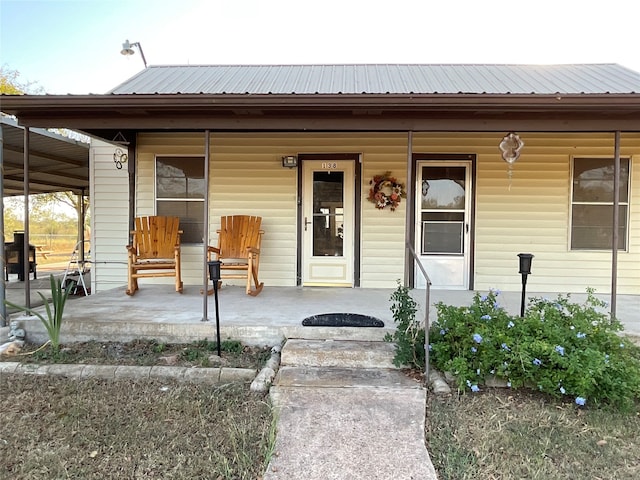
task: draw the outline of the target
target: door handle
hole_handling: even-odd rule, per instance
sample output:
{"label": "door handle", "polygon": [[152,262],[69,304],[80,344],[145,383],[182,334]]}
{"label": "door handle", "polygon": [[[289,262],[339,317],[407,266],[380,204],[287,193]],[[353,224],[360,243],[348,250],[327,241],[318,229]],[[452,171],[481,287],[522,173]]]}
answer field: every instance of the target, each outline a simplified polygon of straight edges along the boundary
{"label": "door handle", "polygon": [[312,222],[307,220],[309,219],[306,217],[305,216],[304,223],[304,230],[307,231],[307,225],[311,224]]}

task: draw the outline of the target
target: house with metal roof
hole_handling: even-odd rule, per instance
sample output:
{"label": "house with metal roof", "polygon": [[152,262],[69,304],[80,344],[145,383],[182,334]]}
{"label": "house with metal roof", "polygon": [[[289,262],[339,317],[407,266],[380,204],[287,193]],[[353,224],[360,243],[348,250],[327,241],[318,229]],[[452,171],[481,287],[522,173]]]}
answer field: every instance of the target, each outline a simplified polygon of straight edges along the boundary
{"label": "house with metal roof", "polygon": [[93,219],[94,291],[123,285],[126,278],[126,245],[134,216],[175,213],[181,217],[184,285],[203,285],[204,246],[216,243],[216,230],[222,215],[245,214],[262,216],[263,238],[259,277],[268,286],[394,287],[399,279],[420,289],[426,282],[421,265],[435,288],[519,291],[518,253],[534,254],[533,274],[529,279],[529,289],[546,292],[584,292],[588,286],[607,293],[640,294],[640,74],[615,64],[578,65],[271,65],[151,66],[104,95],[2,96],[2,109],[27,127],[66,127],[122,145],[118,151],[95,152],[90,168]]}

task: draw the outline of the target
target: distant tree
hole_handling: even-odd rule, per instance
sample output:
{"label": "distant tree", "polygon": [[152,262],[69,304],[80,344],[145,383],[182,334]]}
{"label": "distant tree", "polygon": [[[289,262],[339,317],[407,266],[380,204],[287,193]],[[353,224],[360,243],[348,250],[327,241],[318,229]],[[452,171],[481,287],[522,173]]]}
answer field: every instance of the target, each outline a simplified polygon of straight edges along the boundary
{"label": "distant tree", "polygon": [[[5,208],[4,213],[4,224],[5,242],[13,242],[13,231],[20,231],[24,229],[24,222],[17,213],[16,208]],[[13,205],[10,202],[9,205]]]}
{"label": "distant tree", "polygon": [[[69,224],[69,218],[64,215],[56,215],[55,210],[55,205],[66,204],[75,210],[78,218],[84,214],[82,223],[87,230],[88,222],[88,215],[89,199],[85,196],[81,201],[77,195],[70,192],[54,192],[45,194],[31,195],[29,201],[31,222],[35,225],[47,225],[42,233],[55,234],[59,229],[61,224]],[[17,95],[26,93],[33,94],[44,93],[44,89],[35,82],[23,81],[20,77],[20,72],[5,65],[0,66],[0,93]],[[24,208],[24,201],[22,197],[16,197],[6,202],[4,219],[5,223],[5,232],[11,232],[24,229],[24,224],[22,212]],[[64,129],[49,129],[56,133],[79,141],[88,142],[90,138],[79,133]],[[82,232],[78,232],[78,241],[80,241]]]}
{"label": "distant tree", "polygon": [[[84,212],[83,222],[84,230],[87,230],[89,219],[88,213],[89,203],[89,198],[86,196],[80,200],[79,196],[71,192],[54,192],[30,196],[30,213],[40,217],[45,217],[50,214],[52,206],[54,209],[56,205],[64,204],[72,208],[76,211],[77,218],[80,218]],[[82,232],[78,232],[78,241],[80,241]]]}
{"label": "distant tree", "polygon": [[24,81],[20,79],[20,72],[10,68],[5,64],[0,67],[0,94],[6,94],[17,95],[27,93],[37,94],[40,93],[44,93],[44,89],[40,86],[37,85],[37,82]]}

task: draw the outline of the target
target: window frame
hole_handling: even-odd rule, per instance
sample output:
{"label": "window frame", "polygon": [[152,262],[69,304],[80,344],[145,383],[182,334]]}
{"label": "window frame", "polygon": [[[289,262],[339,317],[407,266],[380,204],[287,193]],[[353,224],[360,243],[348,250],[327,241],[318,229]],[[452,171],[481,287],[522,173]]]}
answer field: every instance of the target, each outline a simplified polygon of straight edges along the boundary
{"label": "window frame", "polygon": [[[153,165],[154,170],[153,181],[154,209],[157,215],[159,202],[185,202],[183,203],[200,202],[204,205],[208,187],[207,180],[204,176],[205,170],[206,172],[205,165],[206,157],[201,154],[155,154]],[[203,177],[205,185],[205,190],[204,194],[201,198],[193,197],[158,197],[158,161],[165,159],[184,159],[186,158],[196,158],[201,160],[203,169]],[[202,227],[203,235],[203,239],[200,241],[195,241],[184,240],[184,237],[181,237],[181,243],[191,245],[203,245],[207,240],[206,238],[207,234],[204,230],[204,217],[197,222]]]}
{"label": "window frame", "polygon": [[[613,245],[600,248],[595,247],[581,248],[577,248],[573,247],[574,230],[574,205],[610,206],[613,207],[614,201],[601,202],[587,201],[574,201],[575,170],[576,162],[580,160],[609,160],[614,164],[615,158],[611,156],[577,155],[571,157],[570,171],[569,216],[569,227],[568,250],[572,252],[611,252]],[[617,248],[618,252],[629,252],[629,228],[631,197],[632,161],[631,156],[620,156],[620,162],[626,161],[628,163],[627,176],[627,190],[626,201],[619,200],[618,208],[625,207],[626,213],[624,226],[623,247]]]}

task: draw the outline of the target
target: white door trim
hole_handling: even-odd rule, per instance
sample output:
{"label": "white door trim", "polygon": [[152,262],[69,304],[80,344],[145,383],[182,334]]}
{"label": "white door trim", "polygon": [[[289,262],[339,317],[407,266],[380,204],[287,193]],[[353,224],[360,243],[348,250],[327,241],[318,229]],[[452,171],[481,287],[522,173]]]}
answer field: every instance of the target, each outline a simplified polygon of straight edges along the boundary
{"label": "white door trim", "polygon": [[[321,160],[311,159],[301,161],[302,173],[302,215],[301,268],[302,286],[331,286],[354,287],[355,229],[355,159],[333,159]],[[325,213],[314,211],[313,199],[314,173],[330,176],[333,172],[342,174],[342,204],[333,211],[330,200],[322,208],[328,209]],[[321,232],[329,234],[331,243],[326,250],[318,246],[318,238],[314,238],[314,227],[316,237]]]}

